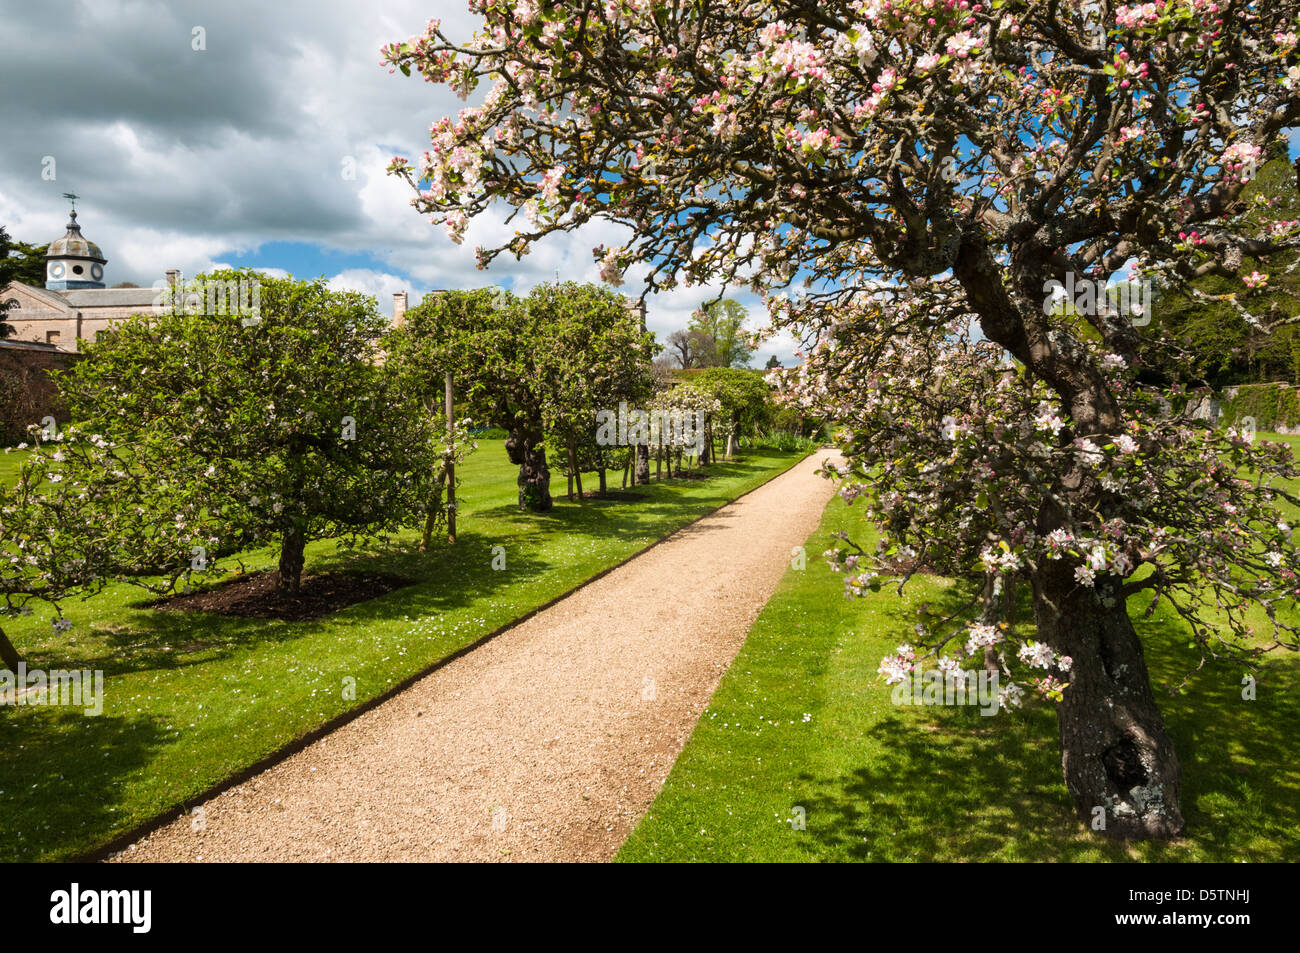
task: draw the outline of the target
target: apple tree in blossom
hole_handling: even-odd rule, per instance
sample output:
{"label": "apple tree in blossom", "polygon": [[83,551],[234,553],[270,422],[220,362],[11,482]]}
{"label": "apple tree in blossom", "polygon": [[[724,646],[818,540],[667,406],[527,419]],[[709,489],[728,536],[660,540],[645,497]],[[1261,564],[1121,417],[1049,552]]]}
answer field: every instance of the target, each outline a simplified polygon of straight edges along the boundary
{"label": "apple tree in blossom", "polygon": [[[1252,310],[1272,256],[1297,245],[1295,223],[1266,220],[1242,190],[1300,113],[1297,1],[1166,0],[1129,6],[1104,0],[732,0],[473,0],[484,25],[473,37],[448,37],[434,21],[424,34],[384,48],[385,62],[474,98],[458,116],[435,122],[429,151],[391,166],[414,187],[413,205],[462,240],[468,221],[499,202],[516,231],[501,246],[479,251],[481,265],[598,218],[625,226],[626,242],[594,251],[609,282],[637,263],[649,291],[690,283],[750,287],[767,296],[774,327],[798,331],[811,353],[799,376],[803,401],[846,425],[845,493],[863,495],[883,532],[880,552],[838,554],[853,592],[924,567],[992,577],[969,616],[934,623],[881,668],[893,676],[925,659],[988,651],[1038,669],[1037,691],[1057,701],[1063,773],[1077,813],[1118,837],[1171,837],[1182,831],[1181,768],[1149,683],[1141,640],[1128,609],[1167,603],[1186,619],[1202,652],[1243,658],[1270,643],[1297,647],[1291,607],[1300,563],[1277,508],[1278,478],[1295,473],[1286,450],[1236,434],[1213,434],[1178,416],[1177,388],[1145,295],[1117,304],[1107,287],[1124,268],[1136,288],[1195,294],[1205,274],[1228,279],[1230,305],[1263,327],[1276,318]],[[1012,645],[998,580],[1027,580],[1035,612],[1034,640]],[[1270,633],[1246,632],[1251,607],[1271,620]]]}

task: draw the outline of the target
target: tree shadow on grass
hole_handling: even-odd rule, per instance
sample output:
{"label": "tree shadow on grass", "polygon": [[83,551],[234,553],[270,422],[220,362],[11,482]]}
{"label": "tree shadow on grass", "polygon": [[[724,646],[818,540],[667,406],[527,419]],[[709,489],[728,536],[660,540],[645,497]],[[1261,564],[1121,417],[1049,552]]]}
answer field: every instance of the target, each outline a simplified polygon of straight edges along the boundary
{"label": "tree shadow on grass", "polygon": [[[904,861],[1012,859],[1005,852],[1009,840],[1015,843],[1014,857],[1029,855],[1048,860],[1072,821],[1055,749],[1054,730],[1044,738],[1036,737],[1052,729],[1052,719],[1043,713],[1002,715],[996,728],[976,710],[908,709],[880,721],[872,728],[873,740],[882,753],[871,762],[837,777],[801,776],[811,790],[803,802],[808,810],[808,835],[820,842],[819,854],[846,859]],[[1008,725],[1007,718],[1027,723],[1024,727]]]}
{"label": "tree shadow on grass", "polygon": [[145,671],[174,670],[227,658],[236,651],[308,637],[330,630],[350,630],[382,620],[438,614],[467,606],[519,581],[519,575],[541,574],[550,567],[545,561],[516,550],[510,554],[508,573],[491,571],[493,538],[470,533],[460,535],[454,547],[441,546],[426,554],[412,549],[322,554],[309,563],[308,572],[338,571],[391,573],[418,580],[414,583],[312,620],[296,622],[256,618],[241,618],[207,612],[165,612],[148,607],[156,597],[150,594],[131,604],[125,617],[93,623],[94,637],[89,644],[70,641],[45,644],[26,653],[30,667],[103,669],[108,675]]}
{"label": "tree shadow on grass", "polygon": [[0,708],[0,862],[60,859],[89,850],[141,820],[118,812],[125,801],[120,786],[147,765],[167,742],[167,733],[156,718],[145,716],[87,716],[79,709],[44,707],[14,709]]}
{"label": "tree shadow on grass", "polygon": [[1294,653],[1273,653],[1259,668],[1254,700],[1243,698],[1243,666],[1213,662],[1192,677],[1184,692],[1172,695],[1162,686],[1178,684],[1197,663],[1197,656],[1187,648],[1188,634],[1181,620],[1161,619],[1134,620],[1143,639],[1156,697],[1183,768],[1183,808],[1190,835],[1217,858],[1227,860],[1279,860],[1300,858],[1300,731],[1300,666]]}
{"label": "tree shadow on grass", "polygon": [[[665,523],[683,525],[710,513],[709,504],[720,507],[730,501],[720,495],[714,500],[696,498],[683,499],[673,494],[661,494],[657,489],[696,486],[716,478],[748,475],[770,470],[768,466],[735,462],[713,464],[699,477],[654,480],[648,485],[639,484],[629,489],[645,496],[633,507],[615,496],[608,499],[586,499],[581,503],[569,500],[562,492],[554,495],[555,506],[547,512],[524,512],[512,503],[482,510],[475,514],[484,519],[524,521],[539,531],[577,533],[595,538],[627,538],[631,536],[660,536],[666,529]],[[615,495],[619,488],[612,488]]]}
{"label": "tree shadow on grass", "polygon": [[[1166,843],[1118,844],[1088,830],[1076,818],[1061,777],[1055,712],[1044,704],[986,719],[973,708],[901,708],[872,727],[879,756],[838,776],[803,774],[809,836],[819,842],[823,855],[866,860],[1058,860],[1062,861],[1161,860],[1280,861],[1300,856],[1300,741],[1295,730],[1300,714],[1300,670],[1289,657],[1269,666],[1254,702],[1241,699],[1240,671],[1226,667],[1200,673],[1186,693],[1172,697],[1157,690],[1157,698],[1183,767],[1183,808],[1188,827],[1185,840]],[[1176,622],[1145,620],[1141,629],[1154,684],[1181,674],[1196,662],[1185,649],[1186,634]]]}

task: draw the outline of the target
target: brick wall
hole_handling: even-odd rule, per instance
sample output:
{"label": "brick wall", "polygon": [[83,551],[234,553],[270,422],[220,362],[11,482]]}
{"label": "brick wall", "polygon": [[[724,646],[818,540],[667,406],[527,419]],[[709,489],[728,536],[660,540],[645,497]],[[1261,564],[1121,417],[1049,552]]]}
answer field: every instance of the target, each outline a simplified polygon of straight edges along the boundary
{"label": "brick wall", "polygon": [[75,359],[75,355],[51,350],[19,347],[0,343],[0,444],[9,445],[29,439],[26,430],[27,425],[40,422],[45,416],[53,416],[62,423],[65,419],[65,412],[59,399],[57,389],[48,373],[52,369],[67,369]]}

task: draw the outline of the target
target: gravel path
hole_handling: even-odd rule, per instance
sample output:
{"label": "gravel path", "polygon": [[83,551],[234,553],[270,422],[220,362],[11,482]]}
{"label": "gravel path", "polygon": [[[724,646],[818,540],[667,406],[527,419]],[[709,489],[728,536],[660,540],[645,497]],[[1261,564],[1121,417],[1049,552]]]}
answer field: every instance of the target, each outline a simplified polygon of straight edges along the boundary
{"label": "gravel path", "polygon": [[202,806],[202,825],[185,816],[111,858],[138,861],[419,861],[464,860],[590,861],[610,858],[652,801],[716,686],[790,561],[791,553],[813,531],[834,488],[814,472],[829,452],[822,452],[447,666],[288,759]]}

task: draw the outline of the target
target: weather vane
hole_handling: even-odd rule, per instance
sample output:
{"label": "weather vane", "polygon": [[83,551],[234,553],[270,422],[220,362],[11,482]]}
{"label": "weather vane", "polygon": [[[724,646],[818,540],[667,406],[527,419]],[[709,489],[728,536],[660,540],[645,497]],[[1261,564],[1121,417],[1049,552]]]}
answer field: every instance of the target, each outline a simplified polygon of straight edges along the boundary
{"label": "weather vane", "polygon": [[75,211],[75,201],[80,197],[73,193],[69,192],[67,193],[63,193],[63,197],[69,199],[72,204],[72,211],[76,212]]}

